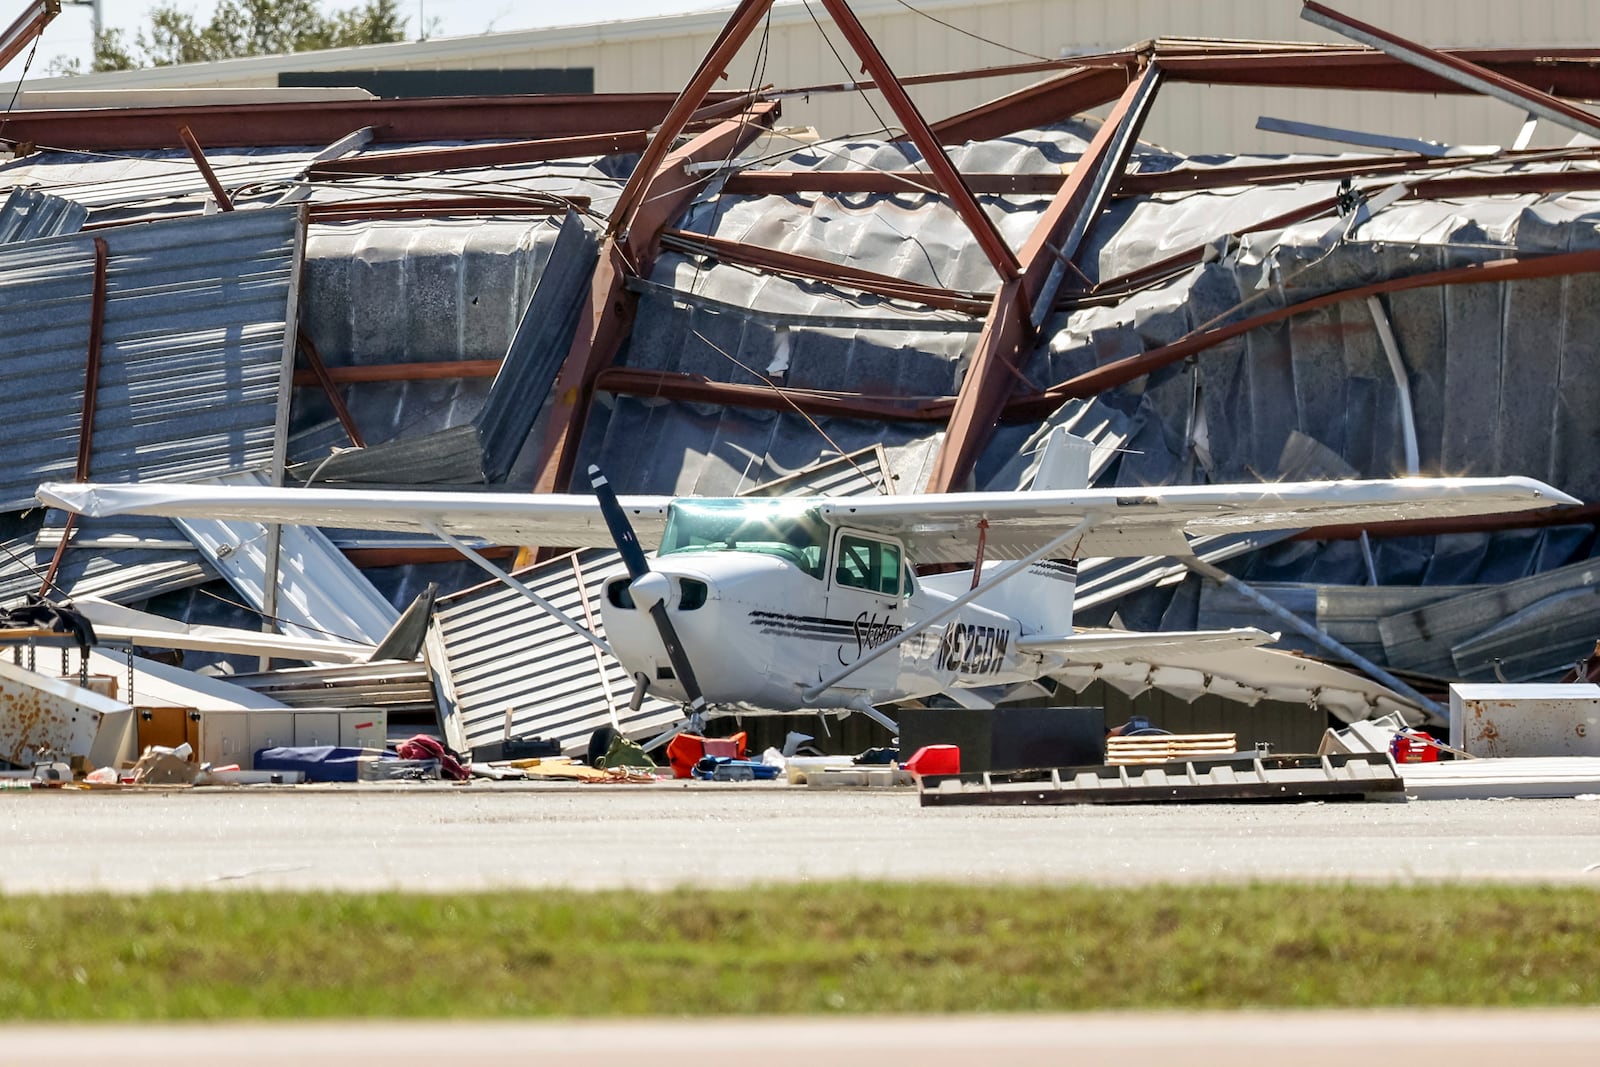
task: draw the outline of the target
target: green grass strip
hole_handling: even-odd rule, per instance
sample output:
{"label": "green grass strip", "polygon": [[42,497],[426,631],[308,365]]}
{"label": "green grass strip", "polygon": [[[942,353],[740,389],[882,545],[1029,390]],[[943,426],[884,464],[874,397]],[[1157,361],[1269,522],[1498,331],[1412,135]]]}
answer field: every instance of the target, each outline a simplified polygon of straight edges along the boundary
{"label": "green grass strip", "polygon": [[1108,889],[838,883],[721,891],[629,892],[506,892],[458,895],[205,892],[0,897],[0,942],[9,948],[0,977],[0,1021],[365,1017],[503,1017],[865,1012],[1049,1011],[1258,1007],[1592,1005],[1600,1002],[1600,892],[1574,887],[1457,885],[1408,887],[1258,885]]}

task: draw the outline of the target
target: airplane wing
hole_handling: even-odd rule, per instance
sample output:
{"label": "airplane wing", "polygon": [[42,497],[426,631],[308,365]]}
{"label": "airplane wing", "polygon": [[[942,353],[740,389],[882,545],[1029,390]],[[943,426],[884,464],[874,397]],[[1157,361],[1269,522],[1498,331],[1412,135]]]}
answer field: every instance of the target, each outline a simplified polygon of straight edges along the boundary
{"label": "airplane wing", "polygon": [[[486,539],[491,543],[571,548],[613,546],[613,541],[594,495],[321,489],[143,482],[130,484],[50,483],[39,487],[38,498],[45,504],[92,517],[139,513],[177,518],[210,518],[365,530],[432,531],[432,523],[454,536]],[[622,497],[621,501],[642,543],[658,544],[671,497]]]}
{"label": "airplane wing", "polygon": [[[915,562],[972,562],[982,531],[988,559],[1019,559],[1085,519],[1093,523],[1063,557],[1188,555],[1187,535],[1514,512],[1580,501],[1534,479],[1514,478],[1421,479],[938,494],[818,500],[819,511],[829,523],[903,537]],[[284,488],[164,483],[46,483],[37,492],[42,503],[91,516],[134,514],[247,520],[369,530],[432,530],[432,523],[454,535],[480,537],[497,543],[568,547],[608,547],[612,542],[595,498],[588,495]],[[658,545],[671,497],[628,496],[620,499],[643,546]]]}
{"label": "airplane wing", "polygon": [[1041,547],[1083,520],[1093,523],[1075,543],[1064,547],[1061,556],[1075,558],[1190,554],[1187,536],[1245,531],[1515,512],[1581,502],[1535,479],[1510,478],[1408,478],[1384,480],[1097,489],[1061,491],[960,493],[829,499],[821,503],[822,514],[830,523],[904,538],[915,562],[972,562],[983,522],[986,559],[1018,559]]}

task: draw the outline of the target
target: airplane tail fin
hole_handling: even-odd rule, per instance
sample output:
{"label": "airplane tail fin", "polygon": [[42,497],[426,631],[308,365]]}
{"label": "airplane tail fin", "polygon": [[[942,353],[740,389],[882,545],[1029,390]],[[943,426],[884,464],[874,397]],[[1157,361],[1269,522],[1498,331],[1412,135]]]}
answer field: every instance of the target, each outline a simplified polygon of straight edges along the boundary
{"label": "airplane tail fin", "polygon": [[1056,427],[1047,437],[1038,466],[1029,491],[1074,490],[1086,488],[1090,485],[1094,442],[1075,435],[1064,427]]}

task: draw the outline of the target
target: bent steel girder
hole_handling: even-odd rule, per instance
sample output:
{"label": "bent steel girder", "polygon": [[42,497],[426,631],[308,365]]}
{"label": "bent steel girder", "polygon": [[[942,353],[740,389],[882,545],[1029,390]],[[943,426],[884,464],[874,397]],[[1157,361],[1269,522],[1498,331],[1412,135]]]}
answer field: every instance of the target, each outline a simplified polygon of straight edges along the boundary
{"label": "bent steel girder", "polygon": [[930,492],[951,492],[964,484],[1001,415],[1019,367],[1024,344],[1032,341],[1083,239],[1109,199],[1159,87],[1162,72],[1152,63],[1128,88],[1034,228],[1022,252],[1023,274],[999,290],[964,379],[926,490]]}
{"label": "bent steel girder", "polygon": [[906,134],[918,148],[934,182],[977,240],[1002,282],[1017,278],[1022,272],[1021,264],[947,156],[939,139],[932,131],[864,28],[843,0],[822,0],[823,5],[876,82],[878,89],[904,127]]}
{"label": "bent steel girder", "polygon": [[[1154,46],[1094,57],[1091,62],[932,124],[936,134],[946,144],[995,138],[1021,130],[1052,125],[1117,100],[1139,63],[1148,58],[1160,61],[1169,81],[1213,86],[1316,88],[1460,95],[1478,91],[1378,51],[1361,48],[1328,49],[1307,45],[1298,50],[1240,42],[1233,51],[1176,47],[1158,41]],[[1526,86],[1538,85],[1555,97],[1600,98],[1600,50],[1590,49],[1441,49],[1445,61],[1453,61]]]}
{"label": "bent steel girder", "polygon": [[748,115],[721,123],[665,157],[650,179],[641,183],[628,227],[605,237],[590,288],[588,313],[580,316],[577,332],[554,385],[549,422],[539,461],[537,492],[564,491],[570,483],[577,448],[583,432],[596,374],[611,365],[631,329],[638,297],[627,288],[628,278],[647,276],[654,261],[661,232],[680,216],[708,178],[687,173],[687,164],[727,159],[739,152],[776,118],[778,106],[770,101],[754,106]]}
{"label": "bent steel girder", "polygon": [[1452,56],[1351,18],[1312,0],[1305,0],[1300,17],[1382,50],[1398,60],[1436,75],[1469,91],[1479,92],[1582,134],[1593,136],[1600,133],[1600,117],[1522,82],[1458,56]]}

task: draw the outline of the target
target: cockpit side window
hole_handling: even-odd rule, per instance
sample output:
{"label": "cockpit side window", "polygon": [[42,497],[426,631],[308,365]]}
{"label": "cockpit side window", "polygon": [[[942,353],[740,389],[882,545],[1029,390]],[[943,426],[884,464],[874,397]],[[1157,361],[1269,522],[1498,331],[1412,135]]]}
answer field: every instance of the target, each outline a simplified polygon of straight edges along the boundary
{"label": "cockpit side window", "polygon": [[839,586],[864,589],[889,596],[899,596],[903,555],[898,545],[845,533],[840,536],[838,554],[835,570],[835,583]]}

